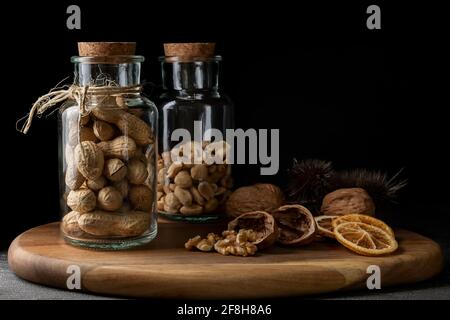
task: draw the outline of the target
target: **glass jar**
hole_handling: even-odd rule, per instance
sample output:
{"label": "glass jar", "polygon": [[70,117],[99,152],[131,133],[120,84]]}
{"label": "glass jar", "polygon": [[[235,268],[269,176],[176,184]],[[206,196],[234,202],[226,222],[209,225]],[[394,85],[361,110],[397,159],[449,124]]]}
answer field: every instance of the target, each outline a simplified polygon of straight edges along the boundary
{"label": "glass jar", "polygon": [[[161,215],[169,219],[196,222],[205,222],[219,219],[224,212],[223,206],[231,191],[233,180],[231,174],[231,167],[225,153],[229,150],[228,145],[225,141],[226,129],[232,129],[234,124],[232,103],[229,98],[219,92],[219,65],[221,60],[221,56],[197,56],[185,51],[179,56],[169,55],[166,49],[166,56],[160,58],[164,93],[160,97],[158,105],[160,116],[160,147],[161,153],[158,158],[157,206]],[[184,50],[192,50],[191,44],[180,44]],[[221,153],[223,157],[207,159],[207,155],[217,155]]]}
{"label": "glass jar", "polygon": [[113,250],[124,249],[147,243],[155,237],[157,232],[156,201],[157,109],[152,102],[140,94],[140,74],[141,64],[144,60],[143,56],[125,55],[110,56],[78,56],[71,59],[75,66],[75,76],[77,83],[79,100],[69,100],[60,108],[59,117],[60,185],[62,222],[61,231],[66,241],[71,244],[84,247]]}

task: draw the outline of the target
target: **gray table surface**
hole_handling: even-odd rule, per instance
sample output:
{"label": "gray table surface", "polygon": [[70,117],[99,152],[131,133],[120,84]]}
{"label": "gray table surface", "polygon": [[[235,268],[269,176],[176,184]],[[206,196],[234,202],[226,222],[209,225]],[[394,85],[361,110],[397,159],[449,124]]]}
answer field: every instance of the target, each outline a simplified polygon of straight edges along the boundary
{"label": "gray table surface", "polygon": [[[48,300],[56,299],[61,300],[89,300],[118,299],[113,297],[107,297],[63,290],[38,285],[21,279],[9,270],[7,260],[7,252],[0,252],[0,299],[29,300],[43,299]],[[450,300],[450,285],[448,277],[448,272],[444,271],[442,274],[435,278],[418,284],[372,291],[349,292],[319,296],[313,298],[326,299],[347,299],[351,300],[372,299],[390,299],[395,300],[399,299],[403,300],[416,299],[440,299]]]}

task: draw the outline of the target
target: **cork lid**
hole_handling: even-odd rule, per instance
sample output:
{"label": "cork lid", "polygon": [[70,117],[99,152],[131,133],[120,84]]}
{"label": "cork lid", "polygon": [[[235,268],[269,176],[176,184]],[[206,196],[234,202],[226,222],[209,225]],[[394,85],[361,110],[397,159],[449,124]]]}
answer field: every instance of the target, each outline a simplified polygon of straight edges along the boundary
{"label": "cork lid", "polygon": [[213,57],[215,49],[215,43],[165,43],[164,48],[165,56],[170,57],[186,57],[184,58],[193,57]]}
{"label": "cork lid", "polygon": [[78,42],[78,46],[79,56],[86,57],[115,56],[134,55],[136,50],[136,42]]}

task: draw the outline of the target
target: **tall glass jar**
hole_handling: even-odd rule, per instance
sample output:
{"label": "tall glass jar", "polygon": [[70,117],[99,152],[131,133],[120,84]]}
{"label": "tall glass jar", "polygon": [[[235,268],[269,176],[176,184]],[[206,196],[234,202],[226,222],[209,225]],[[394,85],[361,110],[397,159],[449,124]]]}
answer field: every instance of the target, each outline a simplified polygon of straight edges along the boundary
{"label": "tall glass jar", "polygon": [[205,222],[219,219],[224,212],[223,205],[231,192],[233,182],[229,160],[226,156],[228,145],[225,141],[226,129],[233,129],[233,106],[229,98],[219,92],[219,65],[222,58],[213,54],[215,44],[205,43],[190,43],[186,44],[165,44],[165,56],[160,58],[164,93],[161,96],[158,105],[160,116],[160,154],[158,160],[157,206],[160,214],[169,219],[196,222]]}
{"label": "tall glass jar", "polygon": [[[152,102],[140,94],[140,74],[143,57],[121,52],[117,56],[117,47],[110,43],[84,43],[88,56],[76,56],[71,59],[75,66],[76,92],[76,100],[69,100],[60,108],[59,117],[60,174],[61,212],[63,216],[61,226],[62,234],[67,242],[76,246],[113,250],[124,249],[147,243],[155,237],[157,232],[156,205],[157,109]],[[119,46],[119,51],[124,50],[123,46]]]}

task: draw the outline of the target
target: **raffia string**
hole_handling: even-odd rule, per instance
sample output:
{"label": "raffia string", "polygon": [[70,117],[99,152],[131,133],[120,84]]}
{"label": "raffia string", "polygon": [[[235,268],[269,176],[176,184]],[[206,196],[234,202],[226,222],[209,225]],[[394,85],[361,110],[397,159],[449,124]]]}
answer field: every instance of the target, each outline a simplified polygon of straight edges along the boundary
{"label": "raffia string", "polygon": [[[81,116],[87,115],[89,111],[86,106],[87,97],[92,95],[101,96],[118,96],[135,93],[139,93],[141,90],[141,86],[136,86],[122,87],[109,85],[107,86],[85,86],[72,85],[68,86],[64,86],[55,88],[48,93],[38,98],[36,102],[33,105],[28,115],[18,120],[16,124],[16,129],[25,134],[27,133],[31,126],[32,121],[34,117],[39,117],[51,108],[68,100],[75,100],[79,107]],[[19,124],[23,119],[27,119],[24,125],[19,130]]]}

